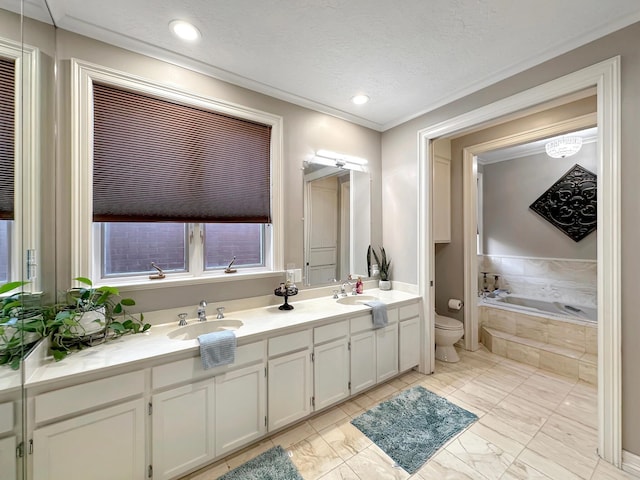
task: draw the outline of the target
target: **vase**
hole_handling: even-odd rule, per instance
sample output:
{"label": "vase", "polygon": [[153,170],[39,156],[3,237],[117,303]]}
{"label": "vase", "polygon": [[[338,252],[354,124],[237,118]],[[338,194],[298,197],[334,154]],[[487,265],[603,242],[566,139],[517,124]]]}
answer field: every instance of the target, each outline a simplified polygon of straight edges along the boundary
{"label": "vase", "polygon": [[391,288],[391,281],[389,280],[379,280],[379,289],[382,290],[390,290]]}
{"label": "vase", "polygon": [[96,310],[90,310],[85,312],[79,317],[77,326],[73,326],[69,328],[70,333],[78,337],[82,337],[94,334],[104,330],[105,326],[105,308],[101,308]]}

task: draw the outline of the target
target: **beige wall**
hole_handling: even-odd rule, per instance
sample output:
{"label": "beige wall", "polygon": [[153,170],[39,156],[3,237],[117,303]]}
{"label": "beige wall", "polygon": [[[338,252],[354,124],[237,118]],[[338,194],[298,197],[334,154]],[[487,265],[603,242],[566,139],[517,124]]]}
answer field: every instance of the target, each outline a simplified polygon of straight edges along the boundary
{"label": "beige wall", "polygon": [[[633,366],[640,363],[640,352],[634,344],[640,337],[640,299],[637,294],[640,257],[637,247],[640,243],[640,223],[637,218],[637,207],[640,203],[640,191],[637,187],[637,180],[640,176],[640,164],[637,160],[640,150],[640,63],[640,23],[624,29],[572,51],[383,133],[382,143],[384,204],[383,209],[384,243],[391,253],[403,251],[402,257],[396,256],[394,279],[414,283],[417,279],[416,259],[417,251],[417,182],[407,181],[402,175],[415,176],[417,169],[417,131],[578,70],[617,55],[621,56],[622,109],[621,149],[622,165],[621,203],[622,207],[622,294],[623,426],[623,449],[640,455],[640,415],[636,407],[640,402],[640,383]],[[457,272],[450,275],[462,283],[461,269],[462,257],[461,240],[451,242],[452,254],[447,258]],[[462,238],[461,218],[455,216],[452,220],[452,235],[458,239]],[[452,185],[452,203],[457,201],[461,190]],[[452,175],[460,175],[453,164]],[[400,203],[405,207],[400,210],[396,207]]]}
{"label": "beige wall", "polygon": [[[284,266],[294,263],[298,269],[303,267],[303,179],[302,162],[316,150],[322,148],[367,158],[372,172],[372,237],[374,245],[381,240],[380,164],[380,148],[381,134],[367,128],[238,87],[186,69],[67,32],[58,30],[56,42],[59,73],[58,104],[60,108],[59,120],[58,169],[57,183],[58,205],[56,217],[58,221],[57,244],[57,290],[64,288],[70,284],[69,209],[70,198],[69,187],[70,176],[69,153],[70,127],[68,110],[70,89],[69,85],[70,59],[75,58],[165,83],[187,91],[265,111],[283,117],[284,192]],[[229,281],[206,285],[137,291],[133,295],[142,311],[195,305],[203,298],[211,303],[250,296],[269,295],[281,279],[272,279]],[[355,252],[364,256],[367,252]]]}

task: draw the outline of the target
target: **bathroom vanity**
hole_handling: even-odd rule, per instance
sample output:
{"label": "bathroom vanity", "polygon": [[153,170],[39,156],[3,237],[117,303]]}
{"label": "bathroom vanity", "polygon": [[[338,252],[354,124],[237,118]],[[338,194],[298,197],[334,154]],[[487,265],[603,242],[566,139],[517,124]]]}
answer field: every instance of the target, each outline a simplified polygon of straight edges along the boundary
{"label": "bathroom vanity", "polygon": [[[376,330],[372,328],[371,308],[356,300],[343,305],[328,297],[295,302],[295,310],[282,313],[276,305],[230,312],[218,328],[235,328],[238,345],[235,364],[206,370],[202,368],[196,333],[205,327],[194,320],[180,330],[176,322],[154,325],[148,333],[126,337],[76,353],[57,363],[44,357],[43,345],[26,364],[27,426],[29,477],[41,480],[70,479],[170,479],[177,478],[296,422],[417,366],[420,362],[423,309],[419,296],[394,290],[385,292],[375,290],[367,292],[388,304],[388,326]],[[217,320],[207,320],[214,329]]]}

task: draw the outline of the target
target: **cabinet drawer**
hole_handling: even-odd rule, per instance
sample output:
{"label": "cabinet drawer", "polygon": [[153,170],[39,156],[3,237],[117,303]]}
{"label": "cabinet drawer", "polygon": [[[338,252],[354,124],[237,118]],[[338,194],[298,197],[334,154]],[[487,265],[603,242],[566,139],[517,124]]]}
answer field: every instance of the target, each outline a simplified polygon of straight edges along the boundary
{"label": "cabinet drawer", "polygon": [[399,312],[400,321],[419,316],[420,314],[420,304],[418,303],[408,305],[406,306],[400,307]]}
{"label": "cabinet drawer", "polygon": [[[368,313],[357,317],[350,319],[350,333],[352,334],[372,329],[373,325],[372,314]],[[387,311],[388,324],[394,324],[398,322],[398,308],[389,308]]]}
{"label": "cabinet drawer", "polygon": [[120,400],[143,394],[145,387],[144,373],[142,370],[86,383],[45,393],[35,397],[35,422],[39,423],[85,410],[92,409]]}
{"label": "cabinet drawer", "polygon": [[338,322],[323,326],[314,328],[314,343],[315,345],[327,342],[328,341],[340,338],[345,337],[349,334],[349,324],[348,320],[343,320],[345,321]]}
{"label": "cabinet drawer", "polygon": [[13,430],[15,420],[14,417],[14,406],[13,402],[9,402],[0,404],[0,435]]}
{"label": "cabinet drawer", "polygon": [[268,354],[270,358],[276,356],[302,349],[309,348],[312,344],[312,331],[310,329],[268,339]]}
{"label": "cabinet drawer", "polygon": [[176,384],[195,380],[209,376],[209,377],[250,364],[264,361],[265,357],[265,342],[261,341],[237,347],[235,362],[232,364],[206,370],[203,369],[200,356],[189,358],[152,368],[152,388],[155,390]]}

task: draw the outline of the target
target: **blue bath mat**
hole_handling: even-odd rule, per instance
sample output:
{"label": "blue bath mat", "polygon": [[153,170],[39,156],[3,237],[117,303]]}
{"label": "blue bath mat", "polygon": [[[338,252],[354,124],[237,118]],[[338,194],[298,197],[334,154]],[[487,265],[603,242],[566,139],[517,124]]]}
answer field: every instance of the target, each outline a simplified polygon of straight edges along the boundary
{"label": "blue bath mat", "polygon": [[351,423],[359,429],[408,473],[413,474],[445,443],[479,418],[474,414],[421,387],[417,386],[403,392],[391,399],[380,404],[352,420]]}
{"label": "blue bath mat", "polygon": [[217,480],[303,480],[296,467],[294,466],[285,450],[280,446],[276,446],[221,476]]}

